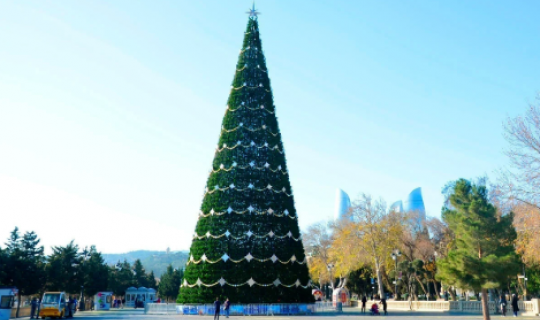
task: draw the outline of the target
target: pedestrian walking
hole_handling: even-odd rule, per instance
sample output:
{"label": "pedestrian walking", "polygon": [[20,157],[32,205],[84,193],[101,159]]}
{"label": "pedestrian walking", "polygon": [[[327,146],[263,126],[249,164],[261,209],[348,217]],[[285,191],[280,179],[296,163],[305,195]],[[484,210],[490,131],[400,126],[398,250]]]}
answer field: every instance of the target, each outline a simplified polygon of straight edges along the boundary
{"label": "pedestrian walking", "polygon": [[229,314],[230,302],[228,298],[227,298],[224,304],[224,309],[226,318],[229,318]]}
{"label": "pedestrian walking", "polygon": [[122,302],[121,308],[123,309],[124,307],[125,302],[125,298],[122,298],[121,302]]}
{"label": "pedestrian walking", "polygon": [[385,299],[384,297],[380,299],[380,304],[382,304],[383,310],[385,315],[387,315],[387,302],[386,297]]}
{"label": "pedestrian walking", "polygon": [[507,302],[506,298],[504,294],[501,294],[499,303],[500,305],[500,309],[503,316],[506,316],[507,308]]}
{"label": "pedestrian walking", "polygon": [[515,294],[513,294],[512,297],[511,304],[514,316],[515,317],[519,316],[518,315],[519,310],[518,303],[519,299],[517,295]]}
{"label": "pedestrian walking", "polygon": [[37,319],[38,315],[36,313],[38,306],[38,300],[34,297],[31,302],[31,317],[29,318],[34,319],[35,316]]}
{"label": "pedestrian walking", "polygon": [[216,297],[216,299],[214,303],[215,312],[214,315],[214,320],[219,320],[220,312],[221,302],[220,302],[218,297]]}
{"label": "pedestrian walking", "polygon": [[362,305],[361,310],[365,315],[366,312],[366,308],[367,298],[364,294],[361,300]]}
{"label": "pedestrian walking", "polygon": [[138,305],[138,298],[136,298],[135,301],[134,305],[135,307],[133,308],[137,309]]}
{"label": "pedestrian walking", "polygon": [[90,301],[90,310],[93,311],[94,309],[94,301],[92,298]]}

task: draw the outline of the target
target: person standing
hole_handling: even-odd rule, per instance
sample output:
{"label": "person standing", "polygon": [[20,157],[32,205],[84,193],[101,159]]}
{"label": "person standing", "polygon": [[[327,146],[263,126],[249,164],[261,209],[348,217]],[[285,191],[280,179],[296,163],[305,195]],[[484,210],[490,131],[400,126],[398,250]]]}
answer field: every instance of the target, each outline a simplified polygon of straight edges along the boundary
{"label": "person standing", "polygon": [[367,298],[364,294],[361,300],[362,305],[361,310],[365,315],[366,309]]}
{"label": "person standing", "polygon": [[499,303],[500,305],[501,312],[503,316],[506,316],[507,308],[507,302],[506,298],[504,294],[501,294]]}
{"label": "person standing", "polygon": [[221,302],[219,301],[219,297],[216,297],[216,299],[214,303],[215,312],[214,316],[214,320],[219,320],[220,312]]}
{"label": "person standing", "polygon": [[226,318],[229,318],[229,314],[230,302],[228,298],[227,298],[225,302],[224,303],[224,309]]}
{"label": "person standing", "polygon": [[36,315],[37,318],[36,312],[38,305],[37,299],[34,297],[31,302],[31,317],[29,318],[33,319]]}
{"label": "person standing", "polygon": [[519,310],[518,303],[519,298],[518,297],[515,293],[514,295],[513,293],[511,302],[513,313],[514,313],[514,317],[517,317],[518,315]]}
{"label": "person standing", "polygon": [[67,313],[66,318],[73,318],[73,302],[74,302],[72,297],[69,297],[67,307]]}
{"label": "person standing", "polygon": [[382,303],[383,310],[385,315],[387,315],[387,303],[386,298],[382,297],[380,300],[381,305]]}

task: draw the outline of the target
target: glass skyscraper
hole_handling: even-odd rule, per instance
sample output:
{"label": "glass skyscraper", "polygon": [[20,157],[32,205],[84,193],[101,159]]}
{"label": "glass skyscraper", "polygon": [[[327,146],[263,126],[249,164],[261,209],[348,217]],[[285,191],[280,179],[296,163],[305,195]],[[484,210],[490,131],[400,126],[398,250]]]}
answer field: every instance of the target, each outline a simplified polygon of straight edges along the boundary
{"label": "glass skyscraper", "polygon": [[351,206],[351,205],[350,199],[347,193],[340,189],[336,190],[335,206],[334,215],[334,219],[335,221],[339,220],[345,216],[345,215],[349,210]]}

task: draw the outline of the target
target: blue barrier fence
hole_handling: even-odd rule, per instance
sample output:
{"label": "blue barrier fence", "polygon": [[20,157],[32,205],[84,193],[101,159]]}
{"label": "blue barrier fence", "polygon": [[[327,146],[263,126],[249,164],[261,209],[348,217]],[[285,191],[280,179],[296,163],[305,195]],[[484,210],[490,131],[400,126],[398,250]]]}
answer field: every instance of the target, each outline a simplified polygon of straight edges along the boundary
{"label": "blue barrier fence", "polygon": [[[315,304],[231,304],[230,309],[230,315],[240,315],[244,316],[259,315],[307,315],[315,313],[317,308]],[[175,313],[181,315],[214,315],[215,309],[212,304],[185,305],[175,304],[167,304],[163,303],[159,304],[153,303],[149,303],[145,305],[145,314],[170,314]],[[219,312],[224,315],[224,309]]]}

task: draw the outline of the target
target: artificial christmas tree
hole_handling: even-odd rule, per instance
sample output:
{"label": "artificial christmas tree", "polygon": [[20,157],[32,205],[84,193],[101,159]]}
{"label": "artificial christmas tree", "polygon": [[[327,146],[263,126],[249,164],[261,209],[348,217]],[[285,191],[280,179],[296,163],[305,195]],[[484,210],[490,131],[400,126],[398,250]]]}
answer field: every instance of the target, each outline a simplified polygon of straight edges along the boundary
{"label": "artificial christmas tree", "polygon": [[253,8],[249,19],[222,125],[220,139],[215,153],[212,170],[208,179],[183,281],[178,299],[179,303],[212,303],[216,297],[227,297],[234,303],[266,303],[309,302],[313,301],[305,254],[300,234],[281,136],[278,126],[268,74],[259,36],[257,13]]}

